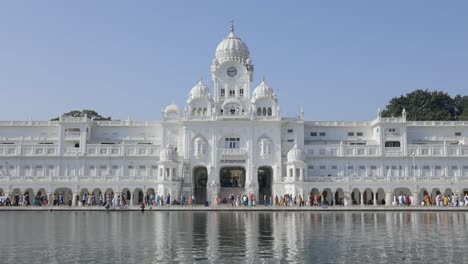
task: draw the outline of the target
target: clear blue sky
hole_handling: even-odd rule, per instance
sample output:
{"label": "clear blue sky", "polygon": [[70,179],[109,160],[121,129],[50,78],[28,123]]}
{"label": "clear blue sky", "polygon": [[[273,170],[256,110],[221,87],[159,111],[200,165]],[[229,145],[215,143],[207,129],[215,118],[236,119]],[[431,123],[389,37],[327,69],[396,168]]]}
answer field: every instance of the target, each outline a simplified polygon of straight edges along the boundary
{"label": "clear blue sky", "polygon": [[210,80],[210,67],[217,44],[228,34],[230,20],[235,19],[236,34],[248,44],[255,67],[253,87],[260,83],[263,74],[279,96],[279,102],[284,116],[297,115],[302,104],[307,120],[369,120],[376,116],[377,108],[384,108],[390,98],[418,89],[443,90],[451,95],[460,94],[468,95],[468,1],[374,1],[116,1],[58,1],[1,1],[0,6],[0,89],[1,93],[0,120],[47,120],[72,109],[93,109],[104,115],[118,119],[159,120],[161,108],[173,101],[183,108],[189,91],[197,82],[201,74],[205,80]]}

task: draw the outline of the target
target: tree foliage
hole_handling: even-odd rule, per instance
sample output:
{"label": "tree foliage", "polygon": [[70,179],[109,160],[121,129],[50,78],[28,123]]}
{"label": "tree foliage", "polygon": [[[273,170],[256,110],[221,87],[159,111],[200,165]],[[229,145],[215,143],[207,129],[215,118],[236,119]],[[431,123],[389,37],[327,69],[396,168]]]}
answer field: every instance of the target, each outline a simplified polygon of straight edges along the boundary
{"label": "tree foliage", "polygon": [[[97,113],[96,111],[92,110],[81,110],[83,111],[77,110],[72,110],[72,111],[62,114],[62,116],[73,117],[82,117],[86,116],[91,119],[96,120],[107,120],[109,121],[113,119],[109,116],[110,117],[104,117]],[[58,121],[60,117],[56,117],[58,118],[51,119],[51,121]]]}
{"label": "tree foliage", "polygon": [[451,120],[468,120],[468,96],[462,96],[458,95],[453,98],[446,93],[439,91],[415,90],[415,91],[399,97],[392,98],[386,107],[382,112],[382,117],[392,117],[401,116],[402,110],[406,108],[407,116],[407,120],[417,121],[422,120],[434,121]]}

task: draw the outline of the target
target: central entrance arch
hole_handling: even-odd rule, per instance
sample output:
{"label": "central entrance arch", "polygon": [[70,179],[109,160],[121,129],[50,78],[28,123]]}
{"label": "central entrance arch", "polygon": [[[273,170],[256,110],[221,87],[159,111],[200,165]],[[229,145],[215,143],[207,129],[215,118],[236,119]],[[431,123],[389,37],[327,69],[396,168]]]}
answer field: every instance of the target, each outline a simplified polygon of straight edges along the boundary
{"label": "central entrance arch", "polygon": [[207,187],[208,175],[207,168],[205,167],[195,167],[193,175],[195,201],[200,204],[205,202],[207,199]]}
{"label": "central entrance arch", "polygon": [[270,195],[272,195],[273,172],[272,168],[268,166],[262,166],[264,167],[259,167],[258,172],[259,198],[258,196],[259,204],[263,204],[265,203],[264,198],[265,195],[267,195],[267,201],[268,201]]}

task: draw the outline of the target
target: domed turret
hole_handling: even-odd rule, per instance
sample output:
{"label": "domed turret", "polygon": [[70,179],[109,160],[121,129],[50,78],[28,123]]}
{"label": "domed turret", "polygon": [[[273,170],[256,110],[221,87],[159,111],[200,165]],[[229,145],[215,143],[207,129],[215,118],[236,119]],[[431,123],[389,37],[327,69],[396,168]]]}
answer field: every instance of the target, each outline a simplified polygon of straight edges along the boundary
{"label": "domed turret", "polygon": [[295,144],[293,148],[290,150],[289,151],[287,155],[287,161],[290,162],[300,161],[304,161],[304,152]]}
{"label": "domed turret", "polygon": [[230,34],[225,39],[220,42],[216,49],[215,57],[218,62],[221,63],[228,60],[236,61],[240,61],[245,64],[250,64],[249,53],[248,47],[246,45],[241,39],[235,36],[234,31],[234,26],[232,21],[231,23]]}
{"label": "domed turret", "polygon": [[161,149],[160,154],[160,160],[163,161],[177,161],[178,159],[178,154],[176,150],[171,146],[168,144],[165,148]]}
{"label": "domed turret", "polygon": [[162,110],[162,113],[164,117],[164,120],[176,120],[180,117],[180,113],[181,113],[179,108],[176,104],[172,103],[164,108],[164,110]]}
{"label": "domed turret", "polygon": [[188,101],[188,103],[193,100],[198,99],[206,99],[211,100],[211,94],[209,88],[204,84],[202,80],[200,80],[191,90],[189,94]]}
{"label": "domed turret", "polygon": [[259,99],[266,98],[276,100],[276,94],[275,94],[273,89],[267,84],[265,80],[263,80],[260,85],[255,88],[253,92],[252,101],[253,102],[254,102]]}
{"label": "domed turret", "polygon": [[165,114],[173,112],[179,113],[180,111],[180,110],[176,104],[173,103],[171,104],[165,107],[167,108],[164,109],[164,113],[167,113]]}

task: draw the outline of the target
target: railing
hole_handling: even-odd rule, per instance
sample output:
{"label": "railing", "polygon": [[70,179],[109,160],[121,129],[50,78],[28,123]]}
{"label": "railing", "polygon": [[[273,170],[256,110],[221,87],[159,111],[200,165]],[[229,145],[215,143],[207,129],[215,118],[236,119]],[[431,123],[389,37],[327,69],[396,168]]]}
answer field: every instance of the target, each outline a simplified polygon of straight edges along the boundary
{"label": "railing", "polygon": [[120,145],[112,145],[92,144],[88,144],[86,152],[88,156],[124,156],[122,155],[129,156],[159,156],[160,146],[154,145],[126,145],[128,144]]}
{"label": "railing", "polygon": [[57,156],[59,152],[58,151],[58,145],[4,145],[0,146],[0,156],[20,156],[18,155],[27,156]]}
{"label": "railing", "polygon": [[346,145],[334,144],[332,145],[306,145],[304,146],[307,156],[312,157],[373,157],[380,156],[380,145]]}
{"label": "railing", "polygon": [[80,132],[72,131],[66,131],[64,135],[65,137],[65,138],[69,139],[73,139],[80,138],[81,134]]}

